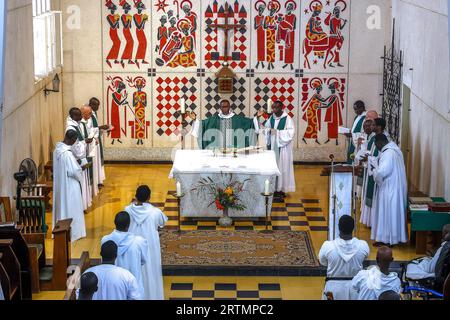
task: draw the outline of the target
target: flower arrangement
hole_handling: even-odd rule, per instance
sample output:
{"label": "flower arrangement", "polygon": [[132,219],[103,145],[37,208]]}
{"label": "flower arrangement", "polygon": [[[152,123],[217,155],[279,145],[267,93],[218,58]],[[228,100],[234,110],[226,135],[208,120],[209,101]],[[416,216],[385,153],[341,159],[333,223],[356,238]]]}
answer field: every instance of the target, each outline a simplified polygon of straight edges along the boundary
{"label": "flower arrangement", "polygon": [[[212,196],[213,200],[209,205],[210,206],[215,205],[218,210],[223,211],[228,211],[228,209],[234,209],[240,211],[246,210],[246,206],[242,204],[241,199],[241,193],[244,192],[244,185],[249,179],[244,180],[243,182],[235,181],[230,181],[215,182],[211,177],[201,179],[196,187],[191,191],[196,191],[199,193],[208,194]],[[231,174],[229,180],[233,180]]]}

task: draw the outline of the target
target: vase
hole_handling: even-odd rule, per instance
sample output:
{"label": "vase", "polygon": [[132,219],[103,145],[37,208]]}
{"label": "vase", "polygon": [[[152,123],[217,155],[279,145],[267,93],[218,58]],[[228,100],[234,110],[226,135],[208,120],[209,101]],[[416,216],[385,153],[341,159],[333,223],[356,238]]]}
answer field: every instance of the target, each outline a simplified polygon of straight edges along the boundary
{"label": "vase", "polygon": [[229,217],[228,212],[228,208],[226,208],[223,210],[223,214],[222,218],[219,219],[219,225],[222,227],[231,227],[233,224],[233,220]]}

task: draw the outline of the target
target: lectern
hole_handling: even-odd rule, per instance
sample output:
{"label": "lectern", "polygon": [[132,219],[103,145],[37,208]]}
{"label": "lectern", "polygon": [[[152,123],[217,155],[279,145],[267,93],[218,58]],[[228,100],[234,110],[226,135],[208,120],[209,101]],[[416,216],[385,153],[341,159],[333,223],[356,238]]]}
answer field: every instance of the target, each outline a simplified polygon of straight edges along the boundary
{"label": "lectern", "polygon": [[324,168],[320,176],[328,176],[329,201],[328,232],[328,240],[334,240],[339,236],[338,223],[340,218],[344,215],[348,215],[353,216],[356,225],[356,203],[354,178],[360,174],[361,168],[356,166],[339,164],[325,167]]}

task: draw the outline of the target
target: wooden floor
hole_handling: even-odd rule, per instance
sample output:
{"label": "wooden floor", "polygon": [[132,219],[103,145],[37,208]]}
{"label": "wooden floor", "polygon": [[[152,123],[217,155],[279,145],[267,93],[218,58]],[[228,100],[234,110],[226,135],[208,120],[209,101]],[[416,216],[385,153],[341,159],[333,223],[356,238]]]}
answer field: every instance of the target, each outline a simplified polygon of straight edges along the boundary
{"label": "wooden floor", "polygon": [[[175,190],[175,182],[168,179],[171,165],[136,165],[106,165],[106,171],[107,179],[104,187],[94,201],[94,205],[86,215],[87,238],[72,244],[72,258],[79,258],[83,251],[89,251],[91,258],[100,258],[100,239],[114,229],[114,216],[131,202],[137,185],[148,184],[152,190],[152,203],[158,203],[161,209],[173,206],[171,200],[167,205],[168,193]],[[322,278],[232,277],[165,277],[166,298],[173,298],[211,298],[232,297],[243,298],[247,295],[256,298],[309,299],[320,299],[323,282]],[[292,223],[292,218],[281,218],[272,222],[272,229],[285,228],[290,225],[291,230],[309,230],[316,255],[327,236],[326,226],[328,200],[327,177],[320,177],[321,166],[314,166],[298,165],[295,169],[297,192],[289,195],[284,204],[275,204],[276,211],[273,216],[288,215],[292,211],[289,206],[296,207],[306,201],[309,210],[302,210],[307,213],[295,220],[304,219],[308,223]],[[409,260],[416,257],[414,248],[409,245],[405,245],[394,248],[394,256],[396,260]],[[358,224],[356,236],[369,242],[371,249],[370,259],[375,259],[376,248],[372,247],[370,239],[370,230]],[[35,299],[59,299],[64,294],[60,293],[41,293]],[[48,257],[52,257],[52,241],[49,237],[46,241],[46,253]],[[231,290],[216,290],[216,284],[229,284],[223,287]],[[172,218],[169,222],[169,227],[177,227],[177,220]],[[51,229],[51,214],[47,214],[47,222]],[[167,215],[172,216],[177,213],[172,210],[168,210]],[[182,224],[184,229],[190,230],[193,226],[186,226]],[[211,296],[211,291],[219,294]],[[272,290],[259,290],[268,287]],[[264,227],[257,225],[255,229]]]}

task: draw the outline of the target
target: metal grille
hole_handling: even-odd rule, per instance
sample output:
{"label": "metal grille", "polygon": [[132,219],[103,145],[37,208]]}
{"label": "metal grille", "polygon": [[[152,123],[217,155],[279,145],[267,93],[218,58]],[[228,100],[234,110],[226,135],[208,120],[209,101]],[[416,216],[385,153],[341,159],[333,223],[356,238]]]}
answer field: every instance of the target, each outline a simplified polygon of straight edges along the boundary
{"label": "metal grille", "polygon": [[385,46],[384,51],[384,55],[382,58],[384,62],[383,83],[383,94],[382,117],[387,121],[387,129],[393,141],[400,145],[400,124],[402,104],[401,95],[402,83],[403,51],[397,51],[395,47],[395,18],[393,24],[392,39],[391,48],[389,49]]}

